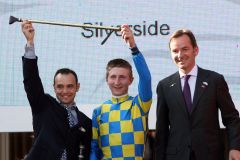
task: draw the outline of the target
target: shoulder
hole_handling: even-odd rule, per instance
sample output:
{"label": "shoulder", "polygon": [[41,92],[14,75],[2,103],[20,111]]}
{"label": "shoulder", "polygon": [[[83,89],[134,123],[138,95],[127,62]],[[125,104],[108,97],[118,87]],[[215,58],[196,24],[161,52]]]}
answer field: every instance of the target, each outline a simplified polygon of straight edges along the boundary
{"label": "shoulder", "polygon": [[51,95],[47,93],[45,93],[42,100],[40,100],[44,103],[48,103],[50,106],[54,106],[58,108],[60,107],[58,106],[62,106],[61,105],[57,100],[56,98]]}
{"label": "shoulder", "polygon": [[94,115],[99,115],[103,112],[108,112],[106,111],[110,110],[111,104],[112,106],[112,101],[110,100],[108,100],[104,102],[99,106],[94,109],[93,112]]}
{"label": "shoulder", "polygon": [[43,113],[43,112],[51,110],[56,108],[58,109],[60,104],[57,102],[55,98],[50,95],[46,93],[41,95],[40,95],[35,103],[31,103],[30,105],[32,109],[32,112],[35,114]]}
{"label": "shoulder", "polygon": [[93,122],[92,121],[87,115],[86,116],[83,112],[79,111],[78,112],[81,118],[84,122],[84,124],[89,125]]}
{"label": "shoulder", "polygon": [[87,120],[91,120],[87,115],[80,111],[79,112],[80,116],[81,116],[85,119]]}
{"label": "shoulder", "polygon": [[164,78],[159,81],[157,86],[164,85],[168,85],[172,83],[174,81],[179,78],[179,73],[177,72],[174,73]]}
{"label": "shoulder", "polygon": [[103,105],[101,105],[97,107],[93,110],[93,114],[96,114],[94,115],[98,114],[97,115],[100,114],[102,106]]}
{"label": "shoulder", "polygon": [[55,98],[49,94],[47,93],[44,94],[49,100],[57,102],[56,98]]}
{"label": "shoulder", "polygon": [[198,76],[203,77],[203,76],[211,78],[218,78],[216,79],[220,78],[223,78],[223,75],[217,72],[211,70],[205,69],[199,67],[198,70]]}

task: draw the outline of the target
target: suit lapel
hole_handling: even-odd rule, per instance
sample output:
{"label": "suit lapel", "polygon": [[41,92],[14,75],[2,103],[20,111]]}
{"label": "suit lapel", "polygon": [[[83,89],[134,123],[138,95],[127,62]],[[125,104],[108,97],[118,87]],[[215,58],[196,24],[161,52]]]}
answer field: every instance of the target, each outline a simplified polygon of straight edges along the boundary
{"label": "suit lapel", "polygon": [[56,115],[58,122],[57,122],[58,124],[60,120],[61,125],[61,129],[62,127],[66,128],[70,128],[69,127],[68,121],[66,121],[67,117],[68,117],[66,109],[60,104],[56,101],[55,102],[56,104],[54,108],[54,112]]}
{"label": "suit lapel", "polygon": [[58,133],[60,134],[64,137],[65,137],[69,128],[69,125],[67,120],[67,116],[68,116],[65,108],[59,104],[57,100],[55,99],[53,100],[52,101],[53,104],[50,105],[52,105],[51,109],[52,111],[52,115],[55,115],[53,116],[52,117],[53,121],[55,121],[54,123],[56,127],[57,127],[60,132]]}
{"label": "suit lapel", "polygon": [[76,108],[76,111],[78,119],[78,125],[77,125],[79,130],[82,132],[86,132],[86,129],[84,124],[85,120],[83,115],[82,117],[82,113],[77,109],[79,108]]}
{"label": "suit lapel", "polygon": [[81,127],[83,124],[83,120],[81,115],[79,114],[81,114],[78,108],[76,106],[76,111],[78,119],[78,123]]}
{"label": "suit lapel", "polygon": [[206,72],[204,72],[204,70],[200,68],[198,68],[198,73],[195,87],[195,91],[193,101],[193,106],[192,111],[193,113],[196,108],[201,97],[206,90],[208,86],[209,81],[208,83],[208,81]]}

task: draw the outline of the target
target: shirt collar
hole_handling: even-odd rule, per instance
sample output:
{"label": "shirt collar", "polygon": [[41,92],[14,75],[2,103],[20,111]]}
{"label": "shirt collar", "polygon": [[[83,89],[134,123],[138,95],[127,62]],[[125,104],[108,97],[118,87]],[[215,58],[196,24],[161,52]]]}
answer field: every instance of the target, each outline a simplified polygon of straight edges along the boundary
{"label": "shirt collar", "polygon": [[58,100],[57,100],[60,104],[62,106],[66,109],[75,110],[76,106],[77,107],[75,102],[72,103],[68,105],[62,103]]}
{"label": "shirt collar", "polygon": [[[191,75],[192,76],[197,77],[198,69],[197,65],[196,64],[193,68],[187,75]],[[179,70],[180,79],[181,78],[183,78],[186,74],[182,72]]]}
{"label": "shirt collar", "polygon": [[112,102],[115,103],[120,103],[126,101],[129,97],[129,95],[127,94],[120,96],[112,96]]}

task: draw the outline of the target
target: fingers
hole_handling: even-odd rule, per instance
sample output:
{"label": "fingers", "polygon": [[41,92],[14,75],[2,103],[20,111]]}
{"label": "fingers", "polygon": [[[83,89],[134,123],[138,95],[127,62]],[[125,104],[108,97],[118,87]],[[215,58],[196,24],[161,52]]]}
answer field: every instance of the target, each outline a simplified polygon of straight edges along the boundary
{"label": "fingers", "polygon": [[121,26],[121,28],[122,38],[126,41],[124,42],[128,43],[129,47],[131,48],[135,47],[135,42],[134,38],[133,33],[129,25],[125,24]]}
{"label": "fingers", "polygon": [[22,23],[22,30],[25,32],[30,32],[28,33],[34,32],[34,29],[31,22],[26,20],[25,19]]}
{"label": "fingers", "polygon": [[31,22],[26,20],[24,20],[21,25],[22,27],[22,31],[24,34],[26,38],[28,44],[33,44],[33,42],[35,31]]}
{"label": "fingers", "polygon": [[124,42],[128,42],[129,38],[133,37],[132,36],[132,32],[129,26],[125,24],[126,25],[122,25],[121,28],[122,38],[126,41]]}
{"label": "fingers", "polygon": [[130,34],[131,31],[129,26],[127,25],[122,25],[121,28],[122,37],[126,42],[128,38],[129,38]]}

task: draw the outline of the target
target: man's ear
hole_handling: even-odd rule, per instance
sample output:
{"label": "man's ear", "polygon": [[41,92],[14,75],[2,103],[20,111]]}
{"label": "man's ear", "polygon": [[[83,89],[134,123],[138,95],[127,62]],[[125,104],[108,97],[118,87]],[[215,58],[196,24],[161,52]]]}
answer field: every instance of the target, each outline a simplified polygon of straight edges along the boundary
{"label": "man's ear", "polygon": [[131,85],[134,79],[134,77],[133,77],[131,78],[130,79],[130,83]]}
{"label": "man's ear", "polygon": [[197,56],[199,52],[199,50],[198,46],[194,48],[194,52],[195,56]]}
{"label": "man's ear", "polygon": [[80,83],[77,83],[77,91],[79,91],[80,87]]}
{"label": "man's ear", "polygon": [[55,85],[53,83],[54,92],[56,92]]}

